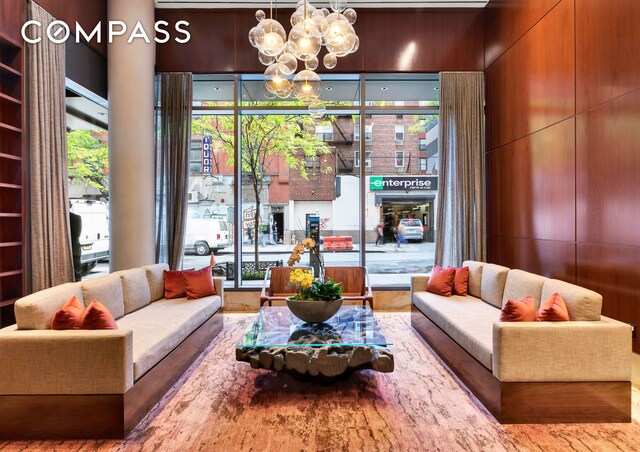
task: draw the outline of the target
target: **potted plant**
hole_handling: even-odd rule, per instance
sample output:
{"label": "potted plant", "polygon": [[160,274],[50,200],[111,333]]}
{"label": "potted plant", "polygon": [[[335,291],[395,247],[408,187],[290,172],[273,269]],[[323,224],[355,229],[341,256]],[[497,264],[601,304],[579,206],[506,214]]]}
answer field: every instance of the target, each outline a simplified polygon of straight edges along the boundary
{"label": "potted plant", "polygon": [[[289,285],[295,289],[296,294],[287,298],[287,304],[290,310],[295,316],[308,323],[321,323],[333,317],[343,304],[342,291],[342,286],[330,279],[325,281],[323,277],[322,264],[321,265],[320,277],[315,279],[311,270],[299,268],[292,271],[290,275]],[[305,238],[302,242],[296,245],[288,261],[288,265],[293,267],[300,259],[306,250],[314,250],[316,245],[313,239]]]}

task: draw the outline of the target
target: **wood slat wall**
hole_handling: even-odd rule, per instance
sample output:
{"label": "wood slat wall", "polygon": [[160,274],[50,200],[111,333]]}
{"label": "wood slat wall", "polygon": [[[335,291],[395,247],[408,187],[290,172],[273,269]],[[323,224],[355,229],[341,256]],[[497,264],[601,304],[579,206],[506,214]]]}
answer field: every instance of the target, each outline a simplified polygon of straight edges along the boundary
{"label": "wood slat wall", "polygon": [[[640,33],[640,2],[632,0],[491,0],[485,11],[485,52],[487,95],[488,236],[490,261],[566,280],[596,290],[604,296],[603,315],[640,326],[640,233],[636,222],[640,215],[640,189],[637,180],[640,169],[640,126],[640,61],[636,56]],[[640,343],[636,339],[633,350],[640,353]]]}
{"label": "wood slat wall", "polygon": [[[370,9],[358,9],[358,19],[354,27],[361,38],[360,51],[339,60],[338,65],[332,72],[436,72],[444,70],[483,70],[484,62],[482,9]],[[183,45],[173,41],[157,45],[156,71],[160,72],[169,71],[190,71],[196,73],[248,73],[263,72],[265,68],[257,61],[257,50],[251,47],[247,38],[249,30],[256,24],[253,9],[188,9],[184,10],[166,9],[156,9],[156,20],[165,20],[172,24],[179,20],[188,20],[191,41]],[[287,22],[292,9],[281,9],[278,13],[282,23]]]}

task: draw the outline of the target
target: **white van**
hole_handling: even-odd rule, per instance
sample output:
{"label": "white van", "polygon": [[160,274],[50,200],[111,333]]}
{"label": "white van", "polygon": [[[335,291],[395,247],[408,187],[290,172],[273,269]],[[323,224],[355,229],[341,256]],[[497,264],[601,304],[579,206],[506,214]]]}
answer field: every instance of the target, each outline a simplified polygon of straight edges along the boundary
{"label": "white van", "polygon": [[80,237],[82,272],[86,273],[93,269],[99,260],[109,259],[109,210],[108,205],[105,201],[82,200],[71,200],[71,207],[70,211],[80,216],[82,221],[82,225]]}
{"label": "white van", "polygon": [[229,233],[226,221],[219,219],[188,218],[186,226],[185,244],[184,248],[185,252],[194,253],[200,256],[208,255],[213,251],[215,253],[229,245]]}

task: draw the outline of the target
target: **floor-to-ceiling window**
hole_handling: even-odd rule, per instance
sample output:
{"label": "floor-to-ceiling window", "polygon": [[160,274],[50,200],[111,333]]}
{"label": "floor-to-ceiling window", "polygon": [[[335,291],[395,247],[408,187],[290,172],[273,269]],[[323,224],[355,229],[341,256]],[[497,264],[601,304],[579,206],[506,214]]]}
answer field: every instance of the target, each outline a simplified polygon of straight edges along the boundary
{"label": "floor-to-ceiling window", "polygon": [[216,76],[194,75],[194,102],[192,140],[190,155],[189,202],[184,268],[208,265],[212,251],[219,271],[224,271],[228,286],[260,287],[266,265],[285,265],[295,243],[308,235],[310,219],[318,218],[325,265],[367,266],[374,286],[407,286],[410,274],[428,272],[433,264],[434,204],[437,185],[438,76],[405,74],[401,76],[323,74],[321,96],[328,110],[320,119],[311,117],[306,107],[294,99],[278,99],[266,90],[261,75]]}
{"label": "floor-to-ceiling window", "polygon": [[85,279],[105,275],[109,270],[108,265],[110,253],[108,171],[108,106],[106,101],[73,82],[67,81],[66,99],[67,144],[71,231],[73,237],[79,237],[79,241],[72,240],[74,255],[74,268],[77,279]]}

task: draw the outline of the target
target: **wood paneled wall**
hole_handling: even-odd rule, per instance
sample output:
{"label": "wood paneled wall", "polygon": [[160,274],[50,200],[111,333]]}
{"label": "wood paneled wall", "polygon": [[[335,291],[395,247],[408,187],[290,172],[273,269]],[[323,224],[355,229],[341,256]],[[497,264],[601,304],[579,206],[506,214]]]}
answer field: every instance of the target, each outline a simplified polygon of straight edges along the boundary
{"label": "wood paneled wall", "polygon": [[[355,28],[361,39],[360,51],[345,58],[340,58],[337,67],[330,72],[436,72],[444,70],[484,70],[484,59],[482,10],[448,9],[370,9],[360,8]],[[251,47],[247,38],[249,30],[256,24],[253,9],[222,10],[216,9],[156,9],[156,20],[165,20],[172,24],[179,20],[188,20],[191,39],[186,45],[173,42],[157,45],[156,71],[190,71],[196,73],[206,73],[263,72],[265,68],[257,61],[257,50]],[[290,8],[279,12],[281,22],[285,22],[292,12]]]}
{"label": "wood paneled wall", "polygon": [[[640,2],[632,0],[492,0],[485,11],[485,53],[487,96],[488,239],[490,261],[566,280],[599,291],[604,297],[603,314],[640,326],[640,194],[640,60],[636,57],[640,36]],[[633,350],[640,353],[640,343],[636,339]]]}

